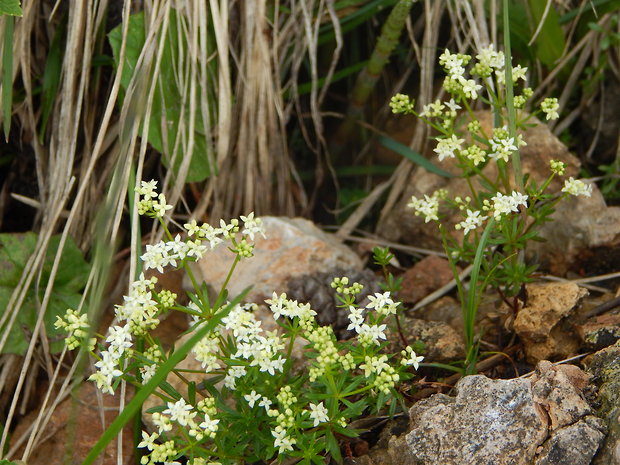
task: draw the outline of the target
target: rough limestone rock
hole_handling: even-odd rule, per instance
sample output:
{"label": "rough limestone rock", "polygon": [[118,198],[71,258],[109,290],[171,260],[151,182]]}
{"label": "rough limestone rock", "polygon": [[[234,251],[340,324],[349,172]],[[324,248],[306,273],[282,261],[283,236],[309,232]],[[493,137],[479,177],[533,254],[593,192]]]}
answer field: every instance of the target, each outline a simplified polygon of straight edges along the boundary
{"label": "rough limestone rock", "polygon": [[[425,361],[430,362],[439,362],[443,363],[463,359],[465,358],[465,346],[462,335],[445,322],[433,321],[426,321],[421,319],[411,318],[406,318],[401,320],[402,330],[407,341],[415,341],[424,343],[426,349],[424,353]],[[398,334],[394,332],[390,334],[390,339],[398,340]]]}
{"label": "rough limestone rock", "polygon": [[578,338],[572,334],[572,324],[568,320],[575,312],[582,299],[587,295],[587,291],[573,283],[533,283],[527,285],[527,301],[525,306],[519,310],[514,323],[514,329],[523,342],[528,361],[535,363],[541,360],[548,359],[564,358],[577,352],[579,345]]}
{"label": "rough limestone rock", "polygon": [[587,360],[588,371],[593,377],[593,381],[599,387],[598,396],[600,407],[597,414],[606,420],[609,430],[606,440],[592,463],[594,465],[620,465],[620,341],[615,344],[596,353]]}
{"label": "rough limestone rock", "polygon": [[493,380],[481,375],[467,376],[456,384],[456,397],[438,394],[417,403],[410,410],[411,431],[405,436],[407,451],[402,451],[403,441],[397,438],[390,441],[387,453],[407,457],[406,465],[460,465],[464,464],[497,465],[549,465],[554,464],[589,465],[604,438],[605,425],[595,417],[583,396],[582,389],[587,383],[587,376],[576,367],[554,366],[549,361],[538,364],[536,375],[528,379]]}
{"label": "rough limestone rock", "polygon": [[[288,280],[301,275],[332,270],[339,267],[346,269],[362,269],[362,263],[357,255],[333,236],[322,231],[311,222],[301,218],[267,217],[262,217],[266,238],[257,235],[255,242],[254,257],[243,260],[238,264],[228,288],[231,296],[237,295],[247,287],[253,285],[252,289],[245,300],[259,302],[270,297],[274,291],[278,293],[286,292]],[[198,276],[213,288],[219,290],[227,275],[235,255],[227,249],[226,244],[221,244],[196,263]]]}
{"label": "rough limestone rock", "polygon": [[606,428],[604,421],[594,416],[585,416],[583,420],[571,425],[562,428],[552,433],[549,439],[545,442],[536,459],[533,465],[588,465],[599,447],[605,436]]}

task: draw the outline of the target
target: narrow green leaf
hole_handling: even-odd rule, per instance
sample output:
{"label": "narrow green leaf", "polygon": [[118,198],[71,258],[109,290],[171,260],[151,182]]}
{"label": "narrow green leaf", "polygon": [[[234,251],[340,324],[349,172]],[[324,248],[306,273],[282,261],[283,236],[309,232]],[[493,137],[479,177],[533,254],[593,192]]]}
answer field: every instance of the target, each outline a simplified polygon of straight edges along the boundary
{"label": "narrow green leaf", "polygon": [[41,101],[41,126],[39,130],[39,138],[41,143],[43,143],[49,117],[51,113],[57,95],[62,69],[62,65],[64,48],[63,44],[66,32],[66,17],[65,15],[56,30],[48,53],[43,78]]}
{"label": "narrow green leaf", "polygon": [[[369,62],[366,60],[354,64],[345,68],[334,73],[331,79],[330,85],[358,72],[365,67]],[[297,89],[297,96],[305,95],[311,92],[312,88],[312,82],[305,82],[307,83],[300,84]],[[317,82],[317,87],[318,89],[322,88],[325,83],[325,78],[319,78]]]}
{"label": "narrow green leaf", "polygon": [[451,178],[455,176],[450,173],[441,169],[417,152],[389,137],[385,136],[380,136],[378,140],[380,144],[387,148],[392,150],[401,155],[430,172],[446,178]]}
{"label": "narrow green leaf", "polygon": [[81,465],[90,465],[98,458],[107,445],[122,429],[140,409],[144,402],[166,378],[169,372],[173,370],[185,357],[194,346],[197,343],[207,334],[214,329],[217,325],[232,309],[236,305],[242,300],[249,290],[249,288],[247,288],[221,311],[215,315],[186,342],[165,362],[160,367],[146,385],[139,390],[121,413],[103,434],[84,460]]}
{"label": "narrow green leaf", "polygon": [[8,141],[11,122],[12,108],[13,86],[12,78],[13,72],[13,41],[14,19],[12,15],[5,18],[5,26],[3,44],[2,69],[2,99],[3,121],[5,140]]}

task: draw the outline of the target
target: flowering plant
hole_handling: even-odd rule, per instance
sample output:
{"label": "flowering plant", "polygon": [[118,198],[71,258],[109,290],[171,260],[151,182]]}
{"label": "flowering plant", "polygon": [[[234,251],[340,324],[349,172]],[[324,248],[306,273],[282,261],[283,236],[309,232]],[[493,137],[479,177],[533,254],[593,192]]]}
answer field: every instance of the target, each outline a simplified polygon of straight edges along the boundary
{"label": "flowering plant", "polygon": [[[495,288],[514,311],[518,310],[517,296],[536,268],[536,264],[525,264],[523,251],[528,241],[538,239],[539,226],[548,220],[557,202],[569,195],[591,196],[591,185],[571,177],[565,181],[560,193],[551,194],[546,191],[554,177],[564,175],[565,164],[552,159],[548,177],[540,185],[532,178],[521,175],[519,148],[527,144],[517,130],[527,126],[534,115],[542,112],[547,120],[558,119],[558,99],[548,98],[543,101],[539,110],[530,114],[523,110],[533,94],[533,90],[523,84],[520,95],[513,92],[526,78],[527,68],[511,66],[509,59],[491,46],[481,50],[473,63],[470,55],[450,53],[447,49],[438,59],[447,74],[442,87],[450,98],[444,102],[439,100],[424,106],[420,112],[415,111],[415,103],[406,95],[396,94],[389,103],[394,113],[413,114],[438,132],[434,150],[439,160],[454,159],[469,187],[470,195],[450,199],[446,190],[440,190],[419,198],[413,196],[407,205],[428,222],[437,223],[457,284],[465,321],[465,339],[468,350],[464,372],[473,372],[479,351],[473,328],[480,297],[488,285]],[[492,131],[485,130],[473,110],[477,102],[491,106],[495,118]],[[454,226],[463,235],[451,234],[443,223],[446,208],[460,211],[463,219]],[[467,294],[456,267],[457,262],[472,263],[471,278]],[[489,176],[490,170],[482,171],[489,164],[495,164],[496,176]]]}
{"label": "flowering plant", "polygon": [[[312,307],[275,293],[265,301],[280,331],[264,331],[254,312],[258,306],[253,303],[226,302],[226,287],[238,262],[252,256],[255,236],[264,233],[261,221],[252,214],[229,223],[221,221],[218,228],[192,221],[184,225],[186,237],[171,234],[163,219],[169,208],[163,194],[156,194],[156,181],[142,182],[136,191],[141,195],[137,211],[160,221],[169,240],[147,246],[141,260],[145,270],[184,267],[195,288],[188,305],[181,305],[176,294],[164,289],[157,290],[157,278],[142,275],[132,284],[122,304],[115,308],[116,317],[107,334],[90,338],[87,319],[72,309],[56,322],[69,333],[65,342],[71,348],[85,346],[96,360],[91,378],[102,391],[113,395],[121,382],[127,382],[143,390],[151,388],[162,401],[160,406],[149,410],[151,429],[143,432],[137,447],[143,451],[141,464],[179,464],[182,456],[190,464],[253,462],[291,457],[303,463],[324,463],[325,452],[339,461],[340,454],[337,436],[354,437],[359,433],[347,425],[352,418],[387,407],[393,414],[398,404],[397,383],[412,376],[409,366],[417,369],[421,358],[408,346],[396,357],[386,353],[385,319],[396,313],[397,305],[388,292],[372,294],[363,308],[356,300],[363,287],[345,277],[335,279],[332,284],[344,310],[349,312],[350,329],[358,335],[349,341],[337,342],[332,328],[318,325]],[[217,297],[210,299],[206,286],[199,286],[188,264],[224,241],[236,258]],[[159,324],[161,315],[171,311],[182,311],[190,320],[191,347],[167,352],[151,332]],[[186,380],[187,371],[176,367],[171,371],[187,383],[181,392],[165,381],[165,368],[184,354],[183,350],[190,351],[202,367],[203,382],[197,383]],[[300,354],[294,354],[300,343],[304,346]]]}

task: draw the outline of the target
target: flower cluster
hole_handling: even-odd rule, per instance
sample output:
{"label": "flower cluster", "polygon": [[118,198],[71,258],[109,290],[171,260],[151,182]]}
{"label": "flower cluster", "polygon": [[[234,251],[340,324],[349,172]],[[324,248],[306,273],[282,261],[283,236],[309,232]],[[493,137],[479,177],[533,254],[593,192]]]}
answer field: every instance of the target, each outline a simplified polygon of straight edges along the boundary
{"label": "flower cluster", "polygon": [[[115,307],[115,318],[107,333],[100,338],[94,372],[90,377],[103,392],[112,394],[121,379],[138,386],[148,382],[168,357],[152,333],[164,312],[183,311],[191,319],[190,331],[205,331],[200,340],[191,348],[183,346],[199,362],[205,382],[180,392],[167,383],[156,392],[164,403],[150,414],[151,432],[144,432],[138,447],[145,450],[140,464],[151,465],[158,463],[205,465],[223,459],[228,463],[232,449],[236,457],[246,456],[255,461],[268,461],[277,456],[297,457],[301,453],[323,454],[326,446],[319,450],[315,444],[326,444],[325,434],[344,433],[348,421],[361,409],[380,408],[388,402],[396,404],[396,383],[410,376],[410,367],[417,369],[422,359],[408,346],[399,363],[390,364],[393,356],[385,353],[387,324],[383,320],[396,315],[399,305],[387,291],[368,296],[365,307],[355,303],[364,286],[345,277],[335,279],[332,284],[345,308],[350,309],[350,328],[357,336],[348,341],[338,341],[331,327],[318,325],[312,307],[275,293],[265,302],[279,328],[267,332],[257,314],[258,304],[225,302],[225,288],[221,289],[214,304],[200,288],[187,306],[179,305],[176,293],[160,288],[157,277],[142,274],[131,286],[122,303]],[[261,220],[250,214],[215,227],[191,221],[184,225],[186,237],[170,234],[159,215],[167,209],[148,202],[154,199],[166,200],[155,192],[155,181],[138,187],[142,213],[160,219],[168,239],[147,247],[142,257],[143,268],[164,272],[167,267],[180,268],[189,259],[197,259],[222,242],[229,241],[237,259],[251,255],[251,241],[258,235],[264,235]],[[87,343],[88,328],[86,316],[70,310],[55,324],[69,333],[67,344],[72,348]],[[236,438],[250,429],[263,437],[240,446]],[[312,441],[303,435],[312,428]],[[186,271],[194,283],[191,268],[186,266]],[[212,322],[213,330],[206,331],[207,322]],[[174,371],[184,380],[183,369]],[[367,398],[380,394],[376,402]]]}
{"label": "flower cluster", "polygon": [[528,196],[520,193],[516,191],[512,191],[511,195],[505,195],[501,193],[498,193],[489,200],[484,200],[483,210],[488,211],[492,211],[492,214],[496,220],[499,220],[502,215],[506,215],[512,213],[518,213],[520,205],[527,208],[527,202]]}
{"label": "flower cluster", "polygon": [[[477,303],[488,285],[495,287],[502,297],[518,297],[522,285],[529,280],[536,267],[524,263],[524,250],[529,240],[536,239],[540,226],[548,220],[557,202],[568,196],[592,196],[592,184],[569,177],[560,192],[546,192],[555,176],[565,176],[567,166],[559,160],[550,161],[550,172],[541,178],[539,173],[522,174],[520,149],[527,144],[522,134],[532,125],[531,118],[542,113],[548,121],[558,119],[560,108],[557,98],[545,98],[538,109],[529,113],[523,110],[535,92],[526,84],[528,69],[519,65],[512,67],[508,57],[491,45],[481,49],[475,57],[446,50],[439,56],[439,63],[447,73],[443,85],[447,98],[423,105],[421,111],[416,112],[414,103],[409,97],[399,94],[390,104],[393,112],[414,115],[433,128],[435,144],[433,150],[439,162],[449,163],[451,175],[460,170],[459,181],[450,184],[456,191],[466,187],[470,196],[449,200],[447,192],[423,190],[406,204],[427,223],[436,223],[453,270],[465,316],[467,356],[464,366],[467,371],[475,366],[478,349],[474,328]],[[471,262],[477,272],[471,274],[479,281],[465,286],[457,274],[457,261]],[[479,121],[474,110],[483,104],[491,105],[492,127]],[[363,366],[366,372],[384,373],[381,357],[368,357]],[[364,329],[360,310],[351,308],[349,329]],[[447,212],[458,207],[461,217],[457,219]],[[462,234],[454,234],[445,226],[449,222]],[[417,366],[416,358],[403,353],[413,366]],[[514,298],[514,311],[518,312],[518,299]],[[379,343],[379,337],[374,336],[375,343]],[[371,332],[366,330],[369,341]],[[442,222],[444,214],[448,221]],[[478,233],[484,227],[484,233]]]}
{"label": "flower cluster", "polygon": [[[87,314],[81,314],[77,311],[72,309],[67,309],[64,318],[57,315],[57,319],[53,326],[57,329],[61,329],[68,333],[68,335],[65,339],[65,344],[69,350],[75,349],[85,342],[85,338],[87,338],[89,329],[88,318]],[[89,350],[93,350],[97,338],[90,338],[87,343]]]}
{"label": "flower cluster", "polygon": [[581,180],[575,180],[572,176],[569,179],[565,181],[564,186],[561,191],[574,196],[582,196],[591,197],[592,193],[592,185]]}
{"label": "flower cluster", "polygon": [[431,196],[425,194],[423,198],[417,198],[416,196],[412,196],[409,203],[408,202],[407,207],[414,209],[417,216],[423,216],[426,223],[433,221],[438,221],[439,205],[440,200],[443,199],[447,195],[447,191],[439,190],[434,192]]}

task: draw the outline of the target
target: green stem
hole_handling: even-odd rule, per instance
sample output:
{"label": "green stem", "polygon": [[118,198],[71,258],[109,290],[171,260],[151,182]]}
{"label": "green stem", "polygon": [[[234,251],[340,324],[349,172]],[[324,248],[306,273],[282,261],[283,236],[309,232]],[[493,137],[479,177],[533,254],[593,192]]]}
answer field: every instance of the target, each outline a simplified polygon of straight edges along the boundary
{"label": "green stem", "polygon": [[232,276],[237,264],[240,260],[240,257],[237,253],[226,278],[218,294],[216,301],[216,307],[220,305],[229,282]]}
{"label": "green stem", "polygon": [[[508,124],[510,137],[513,137],[516,145],[516,113],[514,105],[514,95],[512,75],[512,66],[511,47],[510,32],[509,9],[508,0],[503,0],[503,15],[504,37],[505,71],[506,101],[506,105],[508,113]],[[516,186],[520,192],[523,192],[524,187],[519,150],[517,146],[517,150],[512,153],[512,159]]]}
{"label": "green stem", "polygon": [[472,374],[472,368],[475,372],[475,366],[477,358],[477,346],[474,339],[474,326],[477,313],[477,309],[481,296],[484,291],[484,285],[478,288],[478,281],[481,265],[486,252],[485,251],[490,234],[495,225],[495,219],[490,217],[487,225],[481,237],[476,251],[476,255],[474,260],[470,277],[470,285],[467,302],[464,312],[464,320],[466,344],[467,349],[466,370],[468,374]]}

